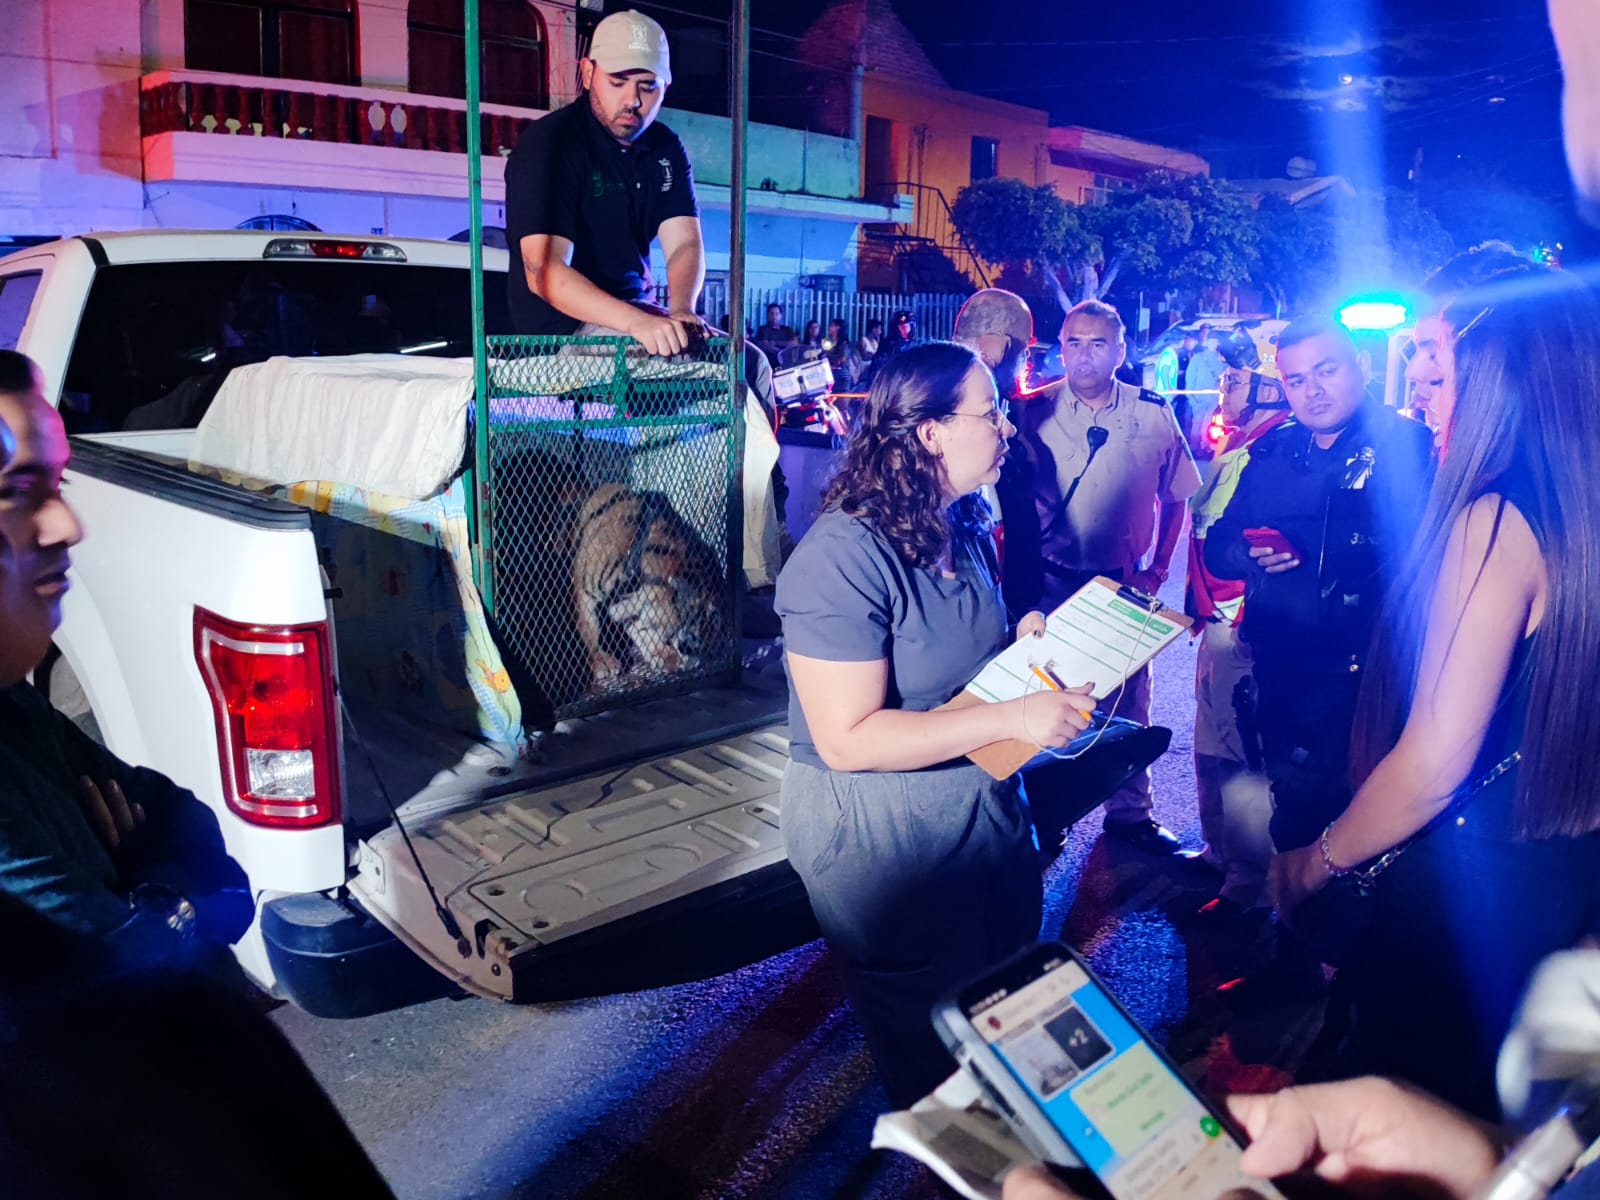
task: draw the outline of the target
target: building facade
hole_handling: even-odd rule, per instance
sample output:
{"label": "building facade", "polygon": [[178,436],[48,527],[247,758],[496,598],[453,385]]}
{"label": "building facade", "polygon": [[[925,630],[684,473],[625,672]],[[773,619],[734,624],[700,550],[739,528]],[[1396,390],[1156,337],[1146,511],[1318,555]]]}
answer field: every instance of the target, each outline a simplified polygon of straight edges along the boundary
{"label": "building facade", "polygon": [[[464,36],[460,0],[38,0],[14,7],[7,48],[0,50],[0,207],[5,213],[0,236],[39,238],[130,227],[228,229],[247,221],[365,235],[451,237],[468,227]],[[750,192],[746,269],[754,286],[785,286],[800,277],[834,278],[853,288],[859,226],[908,219],[912,202],[896,194],[867,199],[855,139],[754,124],[750,131]],[[523,127],[577,95],[575,6],[541,0],[481,0],[484,223],[504,226],[503,162]],[[727,269],[731,130],[725,118],[668,110],[661,118],[682,136],[695,167],[712,276]]]}
{"label": "building facade", "polygon": [[837,0],[801,38],[799,56],[822,75],[812,99],[817,126],[858,139],[867,196],[904,194],[916,197],[915,221],[894,227],[868,226],[863,237],[863,277],[883,269],[882,255],[871,253],[874,241],[900,256],[927,243],[944,254],[965,274],[982,275],[947,219],[948,208],[969,183],[991,177],[1015,178],[1031,185],[1052,184],[1063,199],[1075,204],[1103,203],[1116,190],[1133,187],[1148,173],[1159,168],[1183,174],[1209,174],[1209,165],[1198,155],[1078,126],[1053,126],[1046,112],[952,89],[886,0]]}

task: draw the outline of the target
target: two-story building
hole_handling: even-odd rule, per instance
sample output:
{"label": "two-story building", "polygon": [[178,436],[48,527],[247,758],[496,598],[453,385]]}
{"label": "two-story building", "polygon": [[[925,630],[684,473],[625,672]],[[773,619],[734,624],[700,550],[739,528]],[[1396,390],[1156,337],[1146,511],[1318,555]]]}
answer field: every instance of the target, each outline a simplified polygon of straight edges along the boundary
{"label": "two-story building", "polygon": [[[449,238],[468,227],[463,5],[457,0],[38,0],[11,8],[0,68],[0,235],[28,238],[137,227],[229,228],[251,220],[291,227],[300,221],[329,232]],[[752,125],[749,140],[751,180],[746,268],[753,286],[783,286],[799,276],[842,276],[853,287],[859,226],[910,219],[910,202],[895,194],[866,199],[857,140],[771,125]],[[481,0],[485,224],[504,226],[503,162],[523,126],[576,96],[577,5],[543,0]],[[727,118],[668,110],[661,118],[682,136],[695,167],[712,276],[727,269],[731,130]]]}
{"label": "two-story building", "polygon": [[870,226],[863,232],[863,279],[894,275],[890,261],[929,247],[940,251],[963,272],[981,277],[984,267],[974,263],[949,221],[949,206],[969,183],[992,177],[1016,178],[1032,185],[1053,184],[1061,198],[1075,204],[1101,204],[1115,189],[1130,188],[1156,168],[1183,174],[1210,174],[1206,160],[1190,153],[1078,126],[1053,126],[1047,112],[953,89],[886,0],[836,0],[802,37],[798,55],[821,74],[812,98],[817,126],[855,135],[861,147],[863,179],[868,197],[906,194],[916,197],[915,220],[894,226]]}

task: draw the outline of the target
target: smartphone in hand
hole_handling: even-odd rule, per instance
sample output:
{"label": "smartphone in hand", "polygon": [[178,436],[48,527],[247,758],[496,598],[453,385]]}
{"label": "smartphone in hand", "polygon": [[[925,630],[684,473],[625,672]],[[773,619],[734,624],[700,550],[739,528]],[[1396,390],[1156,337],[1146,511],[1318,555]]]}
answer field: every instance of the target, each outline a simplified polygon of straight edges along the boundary
{"label": "smartphone in hand", "polygon": [[977,1080],[1027,1147],[1047,1163],[1087,1166],[1114,1200],[1306,1200],[1299,1190],[1245,1177],[1238,1166],[1244,1140],[1225,1114],[1199,1095],[1079,956],[1064,944],[1044,943],[1029,948],[950,994],[934,1010],[934,1024],[951,1053]]}
{"label": "smartphone in hand", "polygon": [[1287,554],[1297,558],[1300,557],[1296,548],[1282,532],[1268,527],[1259,527],[1244,530],[1244,538],[1251,547],[1259,547],[1269,549],[1273,555]]}

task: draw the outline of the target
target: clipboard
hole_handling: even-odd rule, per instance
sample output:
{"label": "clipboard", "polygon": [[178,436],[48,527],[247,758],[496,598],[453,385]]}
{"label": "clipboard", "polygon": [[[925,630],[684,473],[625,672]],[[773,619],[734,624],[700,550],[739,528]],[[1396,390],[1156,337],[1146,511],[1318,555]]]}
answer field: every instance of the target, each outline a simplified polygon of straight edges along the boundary
{"label": "clipboard", "polygon": [[[1103,700],[1192,626],[1190,617],[1162,606],[1158,599],[1098,575],[1046,617],[1046,632],[1041,638],[1025,638],[1003,649],[957,696],[940,708],[956,710],[980,704],[1005,701],[1042,690],[1033,667],[1049,665],[1049,671],[1069,687],[1093,681],[1093,699]],[[1040,746],[1013,738],[982,747],[966,756],[996,779],[1007,779],[1040,752]]]}

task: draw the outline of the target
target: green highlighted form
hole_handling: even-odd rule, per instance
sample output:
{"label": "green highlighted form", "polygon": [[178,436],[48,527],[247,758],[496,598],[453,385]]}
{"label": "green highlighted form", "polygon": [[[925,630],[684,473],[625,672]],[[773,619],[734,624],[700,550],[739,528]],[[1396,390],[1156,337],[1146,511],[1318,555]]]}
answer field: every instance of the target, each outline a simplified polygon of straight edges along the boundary
{"label": "green highlighted form", "polygon": [[1148,617],[1148,630],[1163,636],[1173,631],[1172,625],[1119,599],[1112,599],[1108,605],[1111,609],[1129,618],[1142,627],[1146,625]]}

